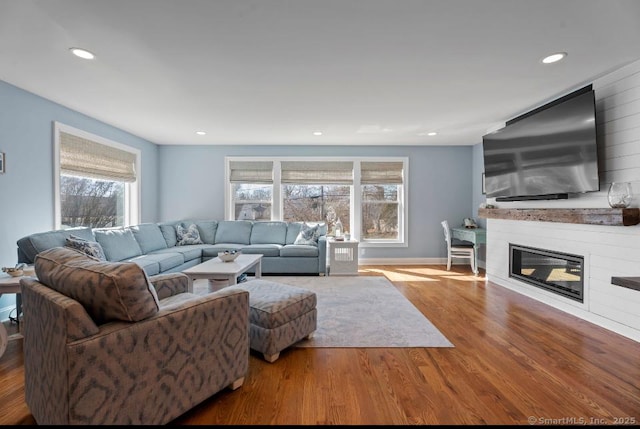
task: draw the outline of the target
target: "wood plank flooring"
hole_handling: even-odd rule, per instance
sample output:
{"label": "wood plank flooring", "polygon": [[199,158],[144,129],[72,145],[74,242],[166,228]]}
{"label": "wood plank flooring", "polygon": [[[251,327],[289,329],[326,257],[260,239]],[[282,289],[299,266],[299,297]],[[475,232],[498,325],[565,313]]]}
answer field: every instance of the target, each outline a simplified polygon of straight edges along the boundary
{"label": "wood plank flooring", "polygon": [[[269,364],[258,355],[251,354],[249,372],[242,387],[235,391],[224,390],[174,421],[175,425],[308,425],[331,424],[358,425],[386,425],[581,424],[640,424],[640,343],[636,342],[484,280],[469,273],[468,266],[460,265],[447,272],[443,266],[360,266],[360,275],[384,275],[454,344],[455,348],[409,348],[359,349],[291,348],[284,351],[275,363]],[[0,425],[35,424],[24,400],[24,377],[21,341],[13,341],[0,361]]]}

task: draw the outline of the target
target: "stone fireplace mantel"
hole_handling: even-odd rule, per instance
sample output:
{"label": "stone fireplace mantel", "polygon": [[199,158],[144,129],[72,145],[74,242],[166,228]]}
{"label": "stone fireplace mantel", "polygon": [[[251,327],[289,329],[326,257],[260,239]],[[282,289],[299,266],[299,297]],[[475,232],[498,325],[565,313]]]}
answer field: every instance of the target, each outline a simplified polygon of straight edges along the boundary
{"label": "stone fireplace mantel", "polygon": [[480,218],[531,221],[556,222],[566,223],[618,226],[630,226],[640,224],[640,208],[583,208],[561,209],[542,208],[530,209],[505,209],[495,208],[491,209],[481,208],[477,211]]}

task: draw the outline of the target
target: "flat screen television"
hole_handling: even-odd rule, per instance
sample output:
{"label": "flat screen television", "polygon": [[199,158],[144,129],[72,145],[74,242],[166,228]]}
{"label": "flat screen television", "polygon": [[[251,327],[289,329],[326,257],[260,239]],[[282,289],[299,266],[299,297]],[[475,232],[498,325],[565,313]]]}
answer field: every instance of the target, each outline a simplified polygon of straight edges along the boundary
{"label": "flat screen television", "polygon": [[597,150],[594,91],[588,86],[510,121],[503,128],[483,136],[483,149],[485,180],[484,185],[487,197],[495,197],[497,201],[512,201],[542,199],[566,199],[571,194],[599,191],[598,160]]}

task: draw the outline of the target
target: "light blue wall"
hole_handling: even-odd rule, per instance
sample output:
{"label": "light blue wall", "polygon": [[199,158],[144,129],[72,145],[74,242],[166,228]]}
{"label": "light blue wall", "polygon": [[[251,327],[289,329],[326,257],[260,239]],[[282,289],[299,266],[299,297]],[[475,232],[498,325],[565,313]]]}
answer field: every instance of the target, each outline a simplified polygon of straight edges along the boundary
{"label": "light blue wall", "polygon": [[473,167],[473,146],[429,146],[425,147],[407,146],[391,147],[332,146],[160,146],[159,182],[161,191],[159,217],[166,221],[185,218],[224,218],[224,156],[368,156],[409,157],[409,248],[385,248],[367,249],[365,258],[430,258],[445,257],[446,253],[441,221],[447,219],[451,225],[460,225],[464,218],[473,215],[475,188],[479,188],[480,175]]}
{"label": "light blue wall", "polygon": [[[156,221],[158,210],[158,188],[157,179],[158,147],[154,144],[72,110],[4,82],[0,80],[0,151],[6,154],[6,174],[0,174],[0,266],[14,266],[17,262],[16,242],[19,238],[35,232],[50,230],[54,227],[53,166],[53,122],[56,121],[140,149],[142,153],[142,203],[141,212],[143,221]],[[0,317],[7,306],[13,306],[14,296],[7,295],[0,298]]]}

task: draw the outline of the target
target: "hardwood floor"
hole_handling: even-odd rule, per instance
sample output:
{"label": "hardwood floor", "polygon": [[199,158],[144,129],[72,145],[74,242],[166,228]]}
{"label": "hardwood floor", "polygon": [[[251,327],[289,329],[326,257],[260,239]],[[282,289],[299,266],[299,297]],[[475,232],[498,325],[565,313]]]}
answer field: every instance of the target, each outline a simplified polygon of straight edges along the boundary
{"label": "hardwood floor", "polygon": [[[360,275],[384,275],[454,344],[455,348],[413,348],[355,349],[289,348],[271,365],[256,355],[250,356],[250,369],[243,386],[235,391],[224,390],[174,421],[175,425],[198,424],[221,425],[314,425],[318,424],[373,425],[449,424],[455,425],[502,424],[640,424],[640,344],[631,340],[499,286],[469,274],[468,266],[460,265],[447,272],[443,266],[361,266]],[[0,424],[35,424],[24,401],[22,341],[13,341],[0,361]]]}

